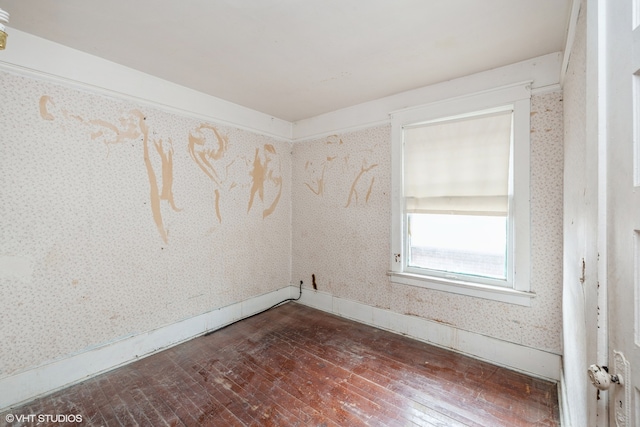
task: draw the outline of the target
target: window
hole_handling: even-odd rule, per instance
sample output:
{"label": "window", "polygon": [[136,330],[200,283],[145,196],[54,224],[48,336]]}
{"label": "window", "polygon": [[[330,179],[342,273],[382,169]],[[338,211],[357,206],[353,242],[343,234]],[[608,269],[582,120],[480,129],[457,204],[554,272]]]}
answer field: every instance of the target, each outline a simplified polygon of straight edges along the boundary
{"label": "window", "polygon": [[530,305],[529,266],[529,110],[530,93],[527,84],[522,84],[393,113],[393,155],[392,258],[390,274],[393,282],[430,288],[524,305]]}

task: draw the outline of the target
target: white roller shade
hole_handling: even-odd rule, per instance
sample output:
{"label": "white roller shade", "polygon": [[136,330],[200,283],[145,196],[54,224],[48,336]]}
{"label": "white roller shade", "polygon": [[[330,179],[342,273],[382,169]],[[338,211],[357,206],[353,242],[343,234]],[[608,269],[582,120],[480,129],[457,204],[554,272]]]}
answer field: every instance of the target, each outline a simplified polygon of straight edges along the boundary
{"label": "white roller shade", "polygon": [[405,128],[403,133],[404,141],[404,194],[406,211],[414,213],[436,213],[490,215],[508,215],[509,168],[510,150],[512,130],[512,110],[496,113],[428,124]]}

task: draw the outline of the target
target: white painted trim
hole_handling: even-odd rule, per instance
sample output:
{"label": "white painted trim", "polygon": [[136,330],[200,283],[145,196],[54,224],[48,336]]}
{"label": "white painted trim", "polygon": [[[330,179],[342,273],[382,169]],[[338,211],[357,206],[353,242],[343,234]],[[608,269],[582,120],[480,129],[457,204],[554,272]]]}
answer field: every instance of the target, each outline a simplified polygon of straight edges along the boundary
{"label": "white painted trim", "polygon": [[[293,140],[294,143],[299,143],[313,140],[327,137],[335,135],[341,135],[350,132],[355,132],[361,130],[391,124],[391,119],[389,115],[384,119],[373,122],[359,123],[352,126],[348,126],[343,128],[339,128],[331,129],[327,128],[324,132],[316,134],[311,135],[307,137]],[[295,134],[295,129],[296,123],[293,123]]]}
{"label": "white painted trim", "polygon": [[562,91],[562,86],[558,83],[559,84],[554,84],[542,87],[534,88],[532,88],[531,93],[532,96],[542,95],[550,93],[558,92]]}
{"label": "white painted trim", "polygon": [[567,28],[567,33],[565,41],[565,46],[560,73],[560,85],[564,83],[565,76],[567,71],[576,33],[577,24],[581,7],[581,0],[572,0],[571,11]]}
{"label": "white painted trim", "polygon": [[383,98],[292,123],[197,91],[83,52],[62,45],[10,27],[10,46],[0,53],[0,70],[54,82],[65,86],[132,101],[196,119],[232,126],[284,140],[297,142],[389,123],[389,112],[405,108],[438,101],[524,80],[533,80],[532,91],[558,84],[562,57],[560,52],[551,54],[491,70]]}
{"label": "white painted trim", "polygon": [[[598,327],[596,333],[596,363],[602,366],[609,366],[610,339],[609,334],[609,309],[608,286],[610,274],[608,269],[609,201],[610,170],[608,161],[609,143],[608,134],[609,98],[611,94],[609,90],[608,51],[608,0],[587,0],[586,23],[587,30],[586,77],[586,129],[587,147],[596,146],[598,160],[597,207],[597,313],[589,313],[584,315],[596,315]],[[606,397],[598,400],[587,400],[587,409],[590,416],[594,412],[588,408],[595,403],[596,417],[596,427],[608,426],[610,413],[613,409],[609,398]],[[593,338],[587,334],[587,349]],[[592,138],[597,139],[592,146]],[[593,361],[587,360],[587,366]]]}
{"label": "white painted trim", "polygon": [[0,52],[0,70],[46,80],[69,87],[144,104],[166,111],[195,118],[200,120],[233,126],[279,139],[291,141],[292,135],[292,124],[287,121],[247,108],[115,63],[12,28],[9,28],[10,40],[6,50]]}
{"label": "white painted trim", "polygon": [[[405,315],[334,296],[326,292],[311,290],[304,288],[299,303],[366,324],[410,337],[430,344],[449,349],[501,366],[537,377],[553,381],[559,381],[561,377],[561,355],[506,341],[414,316]],[[292,286],[292,292],[297,292],[297,288]]]}
{"label": "white painted trim", "polygon": [[559,84],[562,54],[558,52],[464,77],[397,94],[296,122],[293,127],[293,142],[300,142],[336,132],[336,130],[343,132],[364,127],[365,125],[385,123],[389,121],[389,113],[395,111],[440,101],[483,91],[528,80],[532,80],[532,90]]}
{"label": "white painted trim", "polygon": [[572,426],[570,414],[570,407],[568,404],[569,400],[568,398],[565,380],[564,374],[564,370],[561,368],[560,375],[560,379],[558,383],[558,395],[560,418],[560,423],[561,427],[570,427]]}
{"label": "white painted trim", "polygon": [[454,115],[467,113],[471,110],[479,110],[512,103],[516,100],[529,100],[531,97],[532,80],[525,80],[506,85],[502,85],[437,101],[419,105],[413,106],[390,112],[392,122],[399,118],[401,124],[405,124],[412,123],[416,121],[426,121]]}
{"label": "white painted trim", "polygon": [[[531,299],[536,295],[531,292],[530,275],[530,108],[531,88],[533,81],[516,82],[427,104],[407,108],[391,113],[392,136],[391,147],[392,178],[391,201],[391,235],[390,272],[391,280],[396,283],[433,289],[527,306],[531,306]],[[513,108],[514,129],[513,168],[513,190],[509,203],[509,215],[510,223],[508,251],[512,260],[507,267],[507,279],[504,284],[463,275],[457,280],[449,280],[434,274],[418,274],[407,265],[405,242],[406,227],[402,184],[403,154],[403,132],[405,126],[437,119],[508,106]]]}
{"label": "white painted trim", "polygon": [[523,291],[505,287],[486,285],[479,283],[450,280],[443,278],[434,277],[408,273],[389,271],[390,281],[393,283],[431,289],[491,300],[530,307],[532,299],[536,297],[535,293],[527,291]]}
{"label": "white painted trim", "polygon": [[298,288],[287,286],[278,290],[258,296],[150,331],[137,335],[128,336],[116,341],[69,356],[35,368],[0,379],[0,412],[27,402],[46,394],[56,391],[131,362],[158,352],[204,334],[221,328],[236,321],[266,309],[279,302],[298,294]]}

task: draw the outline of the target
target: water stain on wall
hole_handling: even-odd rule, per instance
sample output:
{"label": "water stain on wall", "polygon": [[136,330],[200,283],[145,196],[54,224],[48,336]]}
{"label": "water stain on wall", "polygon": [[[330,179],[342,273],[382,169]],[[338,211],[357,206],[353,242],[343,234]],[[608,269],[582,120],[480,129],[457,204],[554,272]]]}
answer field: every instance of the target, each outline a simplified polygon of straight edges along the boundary
{"label": "water stain on wall", "polygon": [[140,112],[136,110],[131,112],[129,115],[118,119],[120,126],[101,119],[94,119],[87,121],[92,126],[93,130],[90,136],[92,140],[100,142],[104,144],[108,147],[112,145],[119,144],[131,140],[136,140],[141,134],[141,129],[137,122],[139,121],[135,116],[135,114]]}
{"label": "water stain on wall", "polygon": [[319,176],[312,176],[317,174],[313,168],[315,164],[311,161],[307,161],[305,164],[305,170],[310,172],[311,176],[312,174],[311,182],[305,182],[304,184],[315,194],[320,196],[324,196],[325,178],[325,173],[330,162],[336,158],[334,157],[327,157],[325,161],[321,162],[322,168]]}
{"label": "water stain on wall", "polygon": [[[172,209],[179,211],[175,204],[172,187],[173,183],[173,149],[171,140],[167,140],[168,149],[161,138],[153,141],[154,148],[160,157],[162,184],[162,192],[158,186],[155,169],[151,160],[149,136],[149,128],[146,122],[146,118],[140,110],[134,109],[122,116],[114,123],[101,119],[84,119],[80,114],[71,114],[66,110],[60,108],[58,112],[62,121],[72,119],[83,124],[87,127],[91,140],[107,145],[109,151],[112,145],[121,144],[125,142],[134,142],[142,137],[143,149],[143,159],[148,178],[150,189],[150,202],[153,219],[159,234],[164,243],[168,243],[168,232],[162,219],[161,200],[167,201]],[[52,111],[56,109],[53,99],[46,95],[40,97],[39,106],[40,114],[43,120],[53,121],[57,118]]]}
{"label": "water stain on wall", "polygon": [[48,105],[49,103],[53,103],[50,97],[45,95],[40,98],[39,105],[39,109],[41,117],[45,120],[52,121],[54,120],[54,116],[48,111]]}
{"label": "water stain on wall", "polygon": [[149,130],[145,121],[146,117],[138,110],[133,110],[132,114],[138,118],[138,126],[143,136],[143,145],[144,161],[150,184],[150,197],[151,207],[153,214],[154,221],[164,243],[168,243],[168,233],[162,220],[162,213],[160,207],[160,194],[156,178],[156,175],[151,162],[149,151]]}
{"label": "water stain on wall", "polygon": [[[162,202],[166,202],[172,210],[178,212],[182,210],[176,205],[173,191],[174,169],[173,165],[174,151],[172,138],[154,137],[146,116],[140,109],[132,109],[111,122],[102,118],[87,118],[59,107],[51,96],[42,95],[39,100],[39,112],[42,119],[51,122],[55,121],[64,129],[71,124],[85,128],[90,139],[107,146],[107,158],[113,145],[142,142],[143,161],[149,184],[149,198],[153,221],[163,242],[168,243],[169,233],[163,219]],[[214,210],[218,223],[222,223],[221,200],[223,195],[237,187],[249,188],[247,212],[250,212],[258,198],[263,204],[262,217],[266,218],[274,212],[281,198],[283,183],[279,156],[273,144],[267,144],[255,149],[255,155],[250,159],[239,154],[230,159],[228,138],[214,126],[207,124],[202,124],[188,133],[187,151],[192,159],[211,181],[214,186]],[[248,176],[248,180],[238,183],[230,177]],[[241,167],[240,171],[231,171],[232,166]],[[243,169],[246,165],[248,171]]]}
{"label": "water stain on wall", "polygon": [[[189,133],[188,151],[193,160],[215,185],[214,192],[214,206],[215,212],[218,222],[222,222],[220,207],[220,189],[224,189],[227,180],[229,167],[233,164],[236,159],[229,161],[224,158],[228,148],[228,139],[219,132],[216,127],[206,124],[202,124]],[[232,183],[226,189],[231,189],[236,184]]]}
{"label": "water stain on wall", "polygon": [[228,141],[227,137],[222,135],[214,126],[203,124],[189,134],[189,152],[192,158],[211,180],[215,182],[218,186],[222,185],[223,180],[218,173],[218,169],[222,169],[221,165],[215,165],[211,162],[221,161],[228,149]]}
{"label": "water stain on wall", "polygon": [[[358,194],[358,186],[361,180],[367,173],[373,169],[378,166],[378,164],[374,164],[367,166],[367,160],[365,159],[363,164],[359,172],[356,176],[352,183],[349,193],[348,199],[345,207],[349,207],[354,198],[357,205],[359,195]],[[375,181],[375,177],[371,177],[370,181],[368,186],[366,186],[367,190],[365,199],[365,203],[368,203],[373,187]]]}
{"label": "water stain on wall", "polygon": [[375,182],[375,177],[371,171],[377,167],[378,163],[371,163],[370,156],[374,154],[374,148],[349,153],[347,144],[341,139],[334,135],[328,137],[325,143],[326,154],[320,160],[310,159],[305,162],[305,171],[308,178],[303,184],[316,195],[323,196],[327,187],[327,177],[330,177],[336,168],[341,169],[335,172],[341,178],[334,181],[341,181],[346,177],[353,177],[347,194],[345,207],[356,205],[363,199],[365,204],[369,202]]}
{"label": "water stain on wall", "polygon": [[251,173],[251,185],[249,202],[247,212],[251,210],[256,193],[262,202],[265,200],[265,184],[270,185],[275,192],[269,205],[263,209],[263,218],[265,218],[273,213],[277,206],[281,196],[283,183],[279,162],[277,162],[277,171],[274,163],[278,160],[277,153],[274,146],[270,144],[265,144],[262,150],[263,160],[260,155],[260,150],[256,148]]}
{"label": "water stain on wall", "polygon": [[154,145],[161,160],[162,176],[162,191],[159,198],[168,202],[173,210],[178,212],[182,210],[175,205],[173,190],[173,179],[174,175],[173,168],[173,143],[170,137],[166,142],[169,148],[165,150],[165,145],[162,139],[155,140]]}
{"label": "water stain on wall", "polygon": [[[216,127],[206,124],[202,124],[189,133],[189,145],[188,149],[192,159],[214,184],[215,210],[218,222],[222,222],[220,206],[221,196],[221,190],[228,192],[238,187],[238,183],[230,179],[230,168],[235,164],[240,164],[242,158],[249,169],[250,185],[247,213],[251,211],[257,196],[263,203],[269,204],[263,210],[263,219],[273,213],[280,199],[282,191],[282,179],[279,160],[275,147],[271,144],[265,144],[260,148],[256,148],[252,159],[247,159],[241,155],[230,159],[228,153],[229,147],[228,138],[220,133]],[[266,187],[269,191],[265,191]]]}

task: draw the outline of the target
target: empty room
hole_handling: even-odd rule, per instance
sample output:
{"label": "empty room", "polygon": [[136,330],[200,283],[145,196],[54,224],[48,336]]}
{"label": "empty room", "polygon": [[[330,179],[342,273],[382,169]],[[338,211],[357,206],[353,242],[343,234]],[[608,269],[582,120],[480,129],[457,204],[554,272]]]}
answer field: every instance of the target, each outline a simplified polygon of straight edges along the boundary
{"label": "empty room", "polygon": [[343,426],[640,426],[640,219],[640,54],[640,10],[633,0],[240,0],[190,1],[0,0],[0,425]]}

